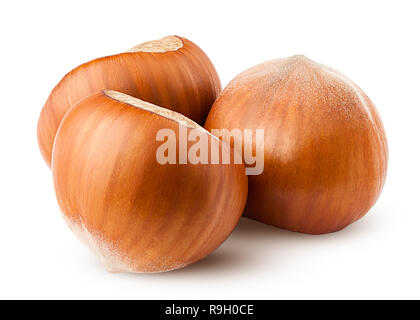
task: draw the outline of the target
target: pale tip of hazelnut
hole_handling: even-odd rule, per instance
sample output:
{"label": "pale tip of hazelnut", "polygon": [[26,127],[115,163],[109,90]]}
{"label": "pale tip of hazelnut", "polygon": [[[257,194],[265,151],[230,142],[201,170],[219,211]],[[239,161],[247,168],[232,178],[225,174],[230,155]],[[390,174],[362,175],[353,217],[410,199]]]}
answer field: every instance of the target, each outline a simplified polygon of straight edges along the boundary
{"label": "pale tip of hazelnut", "polygon": [[120,92],[111,90],[103,90],[103,93],[107,96],[112,99],[129,105],[137,108],[145,110],[164,117],[168,119],[179,123],[186,127],[194,129],[200,129],[204,130],[202,127],[192,120],[181,114],[175,111],[158,106],[142,100]]}
{"label": "pale tip of hazelnut", "polygon": [[175,36],[168,36],[161,39],[149,41],[140,44],[126,51],[127,53],[140,52],[155,52],[162,53],[170,51],[176,51],[183,47],[183,42],[179,37]]}

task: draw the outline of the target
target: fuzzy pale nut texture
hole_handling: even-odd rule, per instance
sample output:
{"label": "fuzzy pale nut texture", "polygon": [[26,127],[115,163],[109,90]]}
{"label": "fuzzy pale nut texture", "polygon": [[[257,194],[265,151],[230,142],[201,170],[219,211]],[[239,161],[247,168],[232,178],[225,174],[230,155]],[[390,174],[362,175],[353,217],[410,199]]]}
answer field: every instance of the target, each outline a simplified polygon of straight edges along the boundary
{"label": "fuzzy pale nut texture", "polygon": [[264,129],[264,169],[263,174],[249,177],[249,195],[244,215],[268,224],[299,232],[318,234],[340,230],[363,216],[373,205],[381,192],[386,175],[388,152],[384,129],[377,110],[362,90],[350,80],[335,70],[310,60],[303,56],[294,56],[289,58],[271,61],[256,66],[240,74],[228,84],[213,106],[205,125],[208,130],[216,128]]}
{"label": "fuzzy pale nut texture", "polygon": [[183,115],[117,92],[106,90],[83,99],[66,114],[56,136],[53,153],[52,168],[55,189],[59,204],[67,223],[80,240],[96,253],[108,270],[131,272],[162,272],[184,267],[207,256],[221,244],[233,230],[243,211],[246,201],[248,184],[244,164],[172,164],[159,164],[156,158],[157,149],[163,143],[155,140],[159,129],[171,129],[179,140],[179,125],[189,132],[196,129],[200,138],[214,144],[219,148],[233,155],[234,150]]}
{"label": "fuzzy pale nut texture", "polygon": [[41,152],[46,162],[50,166],[53,143],[58,128],[65,114],[74,104],[91,94],[106,89],[115,90],[149,102],[181,113],[202,125],[206,118],[211,107],[221,90],[220,80],[213,65],[205,53],[196,45],[187,39],[175,36],[170,36],[159,40],[150,41],[139,45],[126,52],[93,60],[74,69],[65,76],[52,91],[41,112],[38,124],[38,140]]}

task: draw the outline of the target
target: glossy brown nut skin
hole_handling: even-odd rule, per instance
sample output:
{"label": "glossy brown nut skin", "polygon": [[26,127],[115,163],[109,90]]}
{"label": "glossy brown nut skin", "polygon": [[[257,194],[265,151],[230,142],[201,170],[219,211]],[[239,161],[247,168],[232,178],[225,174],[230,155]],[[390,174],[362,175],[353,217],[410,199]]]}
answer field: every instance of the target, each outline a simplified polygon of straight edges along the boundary
{"label": "glossy brown nut skin", "polygon": [[[84,99],[68,112],[62,122],[54,144],[52,168],[55,189],[58,201],[68,225],[85,244],[97,253],[109,271],[142,272],[160,272],[181,268],[205,257],[218,247],[230,234],[242,214],[246,201],[248,184],[244,165],[184,164],[159,164],[156,160],[156,150],[162,143],[155,140],[158,129],[167,128],[179,132],[177,122],[151,112],[131,106],[110,98],[102,92]],[[202,129],[208,139],[217,140]],[[232,149],[219,141],[221,147]]]}
{"label": "glossy brown nut skin", "polygon": [[264,171],[261,175],[249,176],[249,194],[244,216],[272,225],[294,231],[312,234],[319,234],[338,231],[365,215],[376,201],[382,190],[386,175],[388,156],[388,147],[382,122],[373,104],[360,88],[335,70],[312,61],[302,56],[266,62],[243,72],[230,82],[216,101],[206,121],[205,128],[209,130],[216,128],[265,129]]}
{"label": "glossy brown nut skin", "polygon": [[194,43],[184,38],[176,37],[182,41],[182,47],[174,51],[158,52],[127,52],[97,59],[81,65],[70,72],[63,78],[53,90],[41,112],[38,124],[38,141],[42,154],[49,167],[54,138],[62,119],[71,106],[91,94],[105,89],[116,90],[160,106],[168,108],[183,114],[202,125],[211,107],[221,90],[221,84],[217,73],[213,65],[205,53]]}

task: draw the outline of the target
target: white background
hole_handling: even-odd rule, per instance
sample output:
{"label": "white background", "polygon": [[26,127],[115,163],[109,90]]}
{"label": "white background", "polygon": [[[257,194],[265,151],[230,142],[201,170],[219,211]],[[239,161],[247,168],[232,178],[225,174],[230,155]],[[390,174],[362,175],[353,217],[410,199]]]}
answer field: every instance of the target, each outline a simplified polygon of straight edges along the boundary
{"label": "white background", "polygon": [[[0,298],[99,298],[174,299],[202,298],[213,299],[348,298],[420,298],[420,205],[420,155],[419,151],[420,119],[420,62],[420,9],[418,1],[221,1],[167,1],[101,1],[3,1],[0,10],[0,137],[1,141],[0,214]],[[363,219],[340,232],[321,236],[310,236],[285,231],[245,219],[241,221],[229,239],[209,257],[196,264],[182,270],[161,274],[108,274],[94,256],[78,242],[62,220],[55,198],[50,171],[43,161],[37,146],[36,127],[39,113],[50,92],[63,75],[76,66],[97,57],[121,52],[141,42],[173,34],[183,36],[195,42],[209,55],[220,75],[223,85],[244,69],[266,60],[299,54],[338,69],[357,83],[375,103],[382,117],[388,138],[390,153],[389,170],[385,188],[378,202]]]}

